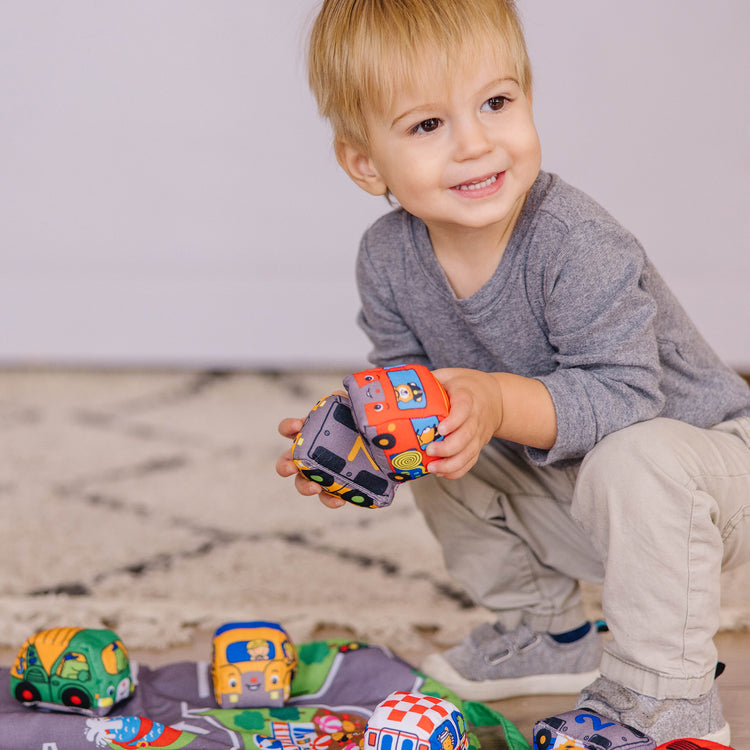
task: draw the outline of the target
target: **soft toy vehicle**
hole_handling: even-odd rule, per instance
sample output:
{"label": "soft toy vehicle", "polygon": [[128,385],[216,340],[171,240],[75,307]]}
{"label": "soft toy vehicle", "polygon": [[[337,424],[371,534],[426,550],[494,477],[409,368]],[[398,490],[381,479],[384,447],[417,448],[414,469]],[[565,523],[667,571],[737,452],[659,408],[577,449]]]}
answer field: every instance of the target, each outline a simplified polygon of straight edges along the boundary
{"label": "soft toy vehicle", "polygon": [[658,746],[655,750],[734,750],[731,747],[711,741],[700,739],[687,738],[671,740],[664,744]]}
{"label": "soft toy vehicle", "polygon": [[112,630],[57,627],[36,633],[23,644],[10,671],[10,689],[15,698],[27,706],[80,713],[92,716],[101,716],[109,713],[117,703],[129,697],[134,689],[127,652],[120,638]]}
{"label": "soft toy vehicle", "polygon": [[391,503],[397,483],[380,470],[358,430],[352,411],[350,399],[338,394],[333,394],[320,400],[310,413],[294,442],[293,459],[301,474],[322,486],[328,493],[337,495],[355,505],[372,508],[385,506]]}
{"label": "soft toy vehicle", "polygon": [[305,476],[321,485],[326,491],[362,507],[382,507],[390,504],[399,483],[423,476],[433,458],[427,455],[425,448],[433,441],[442,439],[437,430],[440,421],[447,416],[449,409],[448,397],[439,382],[426,367],[419,365],[405,365],[389,368],[374,368],[347,376],[343,381],[349,396],[335,394],[321,399],[311,411],[294,442],[293,459],[299,471]]}
{"label": "soft toy vehicle", "polygon": [[365,729],[363,750],[468,750],[468,739],[464,716],[455,705],[446,700],[417,693],[398,691],[392,693],[376,707]]}
{"label": "soft toy vehicle", "polygon": [[556,748],[583,748],[587,750],[654,750],[656,744],[653,739],[631,727],[603,717],[597,713],[584,709],[576,709],[536,722],[533,731],[533,750],[552,750]]}
{"label": "soft toy vehicle", "polygon": [[426,467],[435,459],[425,454],[425,448],[432,442],[441,438],[437,431],[439,422],[448,415],[449,405],[447,394],[434,376],[427,368],[417,365],[406,365],[388,368],[375,368],[350,375],[344,380],[360,432],[371,447],[376,462],[396,483],[417,478],[426,473]]}
{"label": "soft toy vehicle", "polygon": [[296,649],[284,628],[277,623],[262,621],[226,623],[216,630],[213,639],[212,676],[215,700],[221,708],[269,707],[282,707],[290,695],[292,681],[297,665]]}

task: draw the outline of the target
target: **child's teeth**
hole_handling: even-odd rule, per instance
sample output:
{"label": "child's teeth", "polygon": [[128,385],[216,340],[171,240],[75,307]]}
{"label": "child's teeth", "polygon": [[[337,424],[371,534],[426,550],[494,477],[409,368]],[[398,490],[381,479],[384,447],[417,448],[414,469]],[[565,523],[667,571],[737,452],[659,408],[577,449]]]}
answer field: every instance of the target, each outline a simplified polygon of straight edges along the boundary
{"label": "child's teeth", "polygon": [[494,183],[497,179],[497,175],[494,175],[479,183],[467,184],[459,186],[459,189],[464,190],[475,190],[483,188],[488,186]]}

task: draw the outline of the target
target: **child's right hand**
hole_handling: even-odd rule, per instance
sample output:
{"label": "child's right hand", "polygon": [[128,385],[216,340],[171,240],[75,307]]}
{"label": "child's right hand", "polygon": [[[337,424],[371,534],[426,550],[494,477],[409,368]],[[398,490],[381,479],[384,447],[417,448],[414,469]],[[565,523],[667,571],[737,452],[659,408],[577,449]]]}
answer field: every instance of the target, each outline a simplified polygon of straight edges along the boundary
{"label": "child's right hand", "polygon": [[[295,489],[304,496],[318,495],[321,502],[329,508],[340,508],[347,504],[342,498],[326,493],[320,485],[305,478],[298,470],[292,459],[292,446],[277,459],[276,470],[279,475],[283,477],[295,476]],[[303,425],[304,419],[288,418],[281,421],[278,428],[279,433],[284,437],[294,440]]]}

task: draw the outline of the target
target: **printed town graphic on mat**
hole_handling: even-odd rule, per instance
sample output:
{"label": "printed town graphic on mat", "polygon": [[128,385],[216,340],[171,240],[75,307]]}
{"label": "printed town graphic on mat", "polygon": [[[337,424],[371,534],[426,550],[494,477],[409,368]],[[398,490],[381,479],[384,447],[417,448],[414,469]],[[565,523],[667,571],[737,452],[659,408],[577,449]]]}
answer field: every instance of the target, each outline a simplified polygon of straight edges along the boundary
{"label": "printed town graphic on mat", "polygon": [[[23,706],[6,690],[0,692],[0,750],[17,750],[21,747],[42,750],[92,750],[100,748],[160,748],[178,750],[360,750],[367,722],[376,706],[394,691],[419,692],[452,701],[466,717],[470,750],[529,750],[529,746],[516,727],[500,714],[480,703],[464,702],[384,648],[356,642],[331,640],[305,643],[298,645],[299,666],[292,685],[291,697],[285,705],[272,708],[219,708],[213,694],[210,665],[206,662],[182,662],[155,669],[131,663],[136,688],[131,697],[117,705],[113,715],[98,716],[40,711]],[[9,685],[9,668],[1,668],[0,679]],[[455,750],[442,745],[432,750]]]}

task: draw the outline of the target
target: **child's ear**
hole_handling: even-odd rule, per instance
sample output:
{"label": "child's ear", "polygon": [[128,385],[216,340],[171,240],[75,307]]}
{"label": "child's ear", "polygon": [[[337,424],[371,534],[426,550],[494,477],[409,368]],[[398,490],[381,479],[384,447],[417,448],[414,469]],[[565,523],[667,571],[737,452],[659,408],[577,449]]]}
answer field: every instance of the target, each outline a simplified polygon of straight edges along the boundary
{"label": "child's ear", "polygon": [[378,171],[369,155],[363,148],[343,139],[337,139],[334,145],[336,156],[339,164],[353,181],[364,190],[373,195],[384,195],[387,191],[387,186]]}

